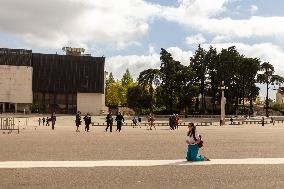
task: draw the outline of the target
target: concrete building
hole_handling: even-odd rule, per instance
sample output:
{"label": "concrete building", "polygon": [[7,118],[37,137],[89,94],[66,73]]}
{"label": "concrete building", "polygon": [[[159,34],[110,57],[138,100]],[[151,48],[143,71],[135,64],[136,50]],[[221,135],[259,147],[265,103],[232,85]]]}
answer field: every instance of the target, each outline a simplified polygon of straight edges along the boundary
{"label": "concrete building", "polygon": [[[2,49],[0,51],[0,85],[1,89],[0,94],[0,102],[3,112],[7,111],[14,112],[26,110],[28,104],[32,111],[46,112],[48,113],[55,111],[58,113],[74,113],[77,111],[84,113],[90,113],[94,115],[98,115],[103,111],[107,111],[107,107],[105,107],[105,97],[104,92],[105,88],[105,75],[104,68],[105,58],[88,56],[81,54],[82,49],[75,48],[75,53],[65,52],[69,55],[45,54],[33,53],[29,50],[17,49]],[[73,49],[69,47],[64,50],[72,51]]]}

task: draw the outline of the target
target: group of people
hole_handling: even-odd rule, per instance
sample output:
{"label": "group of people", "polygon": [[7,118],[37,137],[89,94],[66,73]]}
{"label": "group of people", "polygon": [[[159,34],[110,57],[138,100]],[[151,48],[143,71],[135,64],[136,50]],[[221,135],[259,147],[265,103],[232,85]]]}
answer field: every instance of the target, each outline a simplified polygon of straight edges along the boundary
{"label": "group of people", "polygon": [[179,123],[179,121],[180,119],[178,114],[174,114],[170,116],[169,119],[169,125],[171,130],[173,130],[178,129]]}
{"label": "group of people", "polygon": [[[118,112],[116,116],[115,120],[117,123],[117,127],[116,131],[121,132],[122,127],[124,122],[124,118],[122,114],[120,113],[122,112]],[[112,132],[113,121],[112,112],[109,112],[109,114],[107,114],[106,119],[107,127],[105,128],[105,132],[107,132],[109,128],[110,133],[111,132]]]}
{"label": "group of people", "polygon": [[[186,141],[187,147],[186,160],[189,161],[210,161],[210,159],[204,156],[199,155],[199,150],[203,145],[203,141],[201,136],[197,131],[196,127],[193,123],[189,123],[188,127],[188,131]],[[52,126],[52,130],[54,130],[56,120],[56,116],[55,112],[53,112],[50,118],[39,118],[39,126],[41,123],[41,119],[44,126],[45,122],[46,121],[51,121]],[[117,123],[117,127],[116,131],[120,132],[124,121],[124,117],[123,116],[119,111],[116,116],[115,120]],[[174,115],[169,118],[170,124],[171,129],[177,129],[178,127],[178,123],[179,119],[178,115]],[[113,119],[111,111],[106,117],[107,126],[105,129],[106,133],[107,132],[109,127],[110,132],[112,132]],[[91,123],[91,117],[89,113],[85,115],[83,119],[85,123],[85,131],[89,132],[89,126]],[[76,115],[75,122],[75,123],[77,127],[76,132],[80,132],[79,127],[82,123],[81,118],[81,113],[79,110]],[[151,114],[150,113],[148,120],[150,126],[150,130],[151,130],[153,125],[155,129],[154,122],[155,120]],[[48,124],[45,125],[48,126]]]}
{"label": "group of people", "polygon": [[[87,113],[83,118],[83,119],[85,123],[85,131],[88,132],[89,132],[90,127],[89,129],[89,127],[91,123],[91,117],[89,113]],[[80,132],[79,128],[82,123],[81,118],[81,113],[82,112],[78,111],[75,118],[75,122],[76,128],[77,126],[76,132]]]}
{"label": "group of people", "polygon": [[42,126],[50,126],[49,122],[51,122],[52,128],[53,131],[55,127],[56,117],[56,116],[55,112],[53,112],[50,117],[49,119],[49,117],[45,118],[46,117],[40,118],[38,119],[38,123],[40,127],[42,121]]}

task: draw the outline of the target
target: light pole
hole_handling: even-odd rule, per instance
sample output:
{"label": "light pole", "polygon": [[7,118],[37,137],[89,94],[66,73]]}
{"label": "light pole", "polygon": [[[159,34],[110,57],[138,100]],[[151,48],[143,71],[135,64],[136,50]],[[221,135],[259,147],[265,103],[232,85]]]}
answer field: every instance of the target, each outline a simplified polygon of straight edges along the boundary
{"label": "light pole", "polygon": [[222,81],[221,86],[217,88],[220,89],[222,94],[221,99],[221,111],[220,122],[220,126],[225,124],[225,103],[224,90],[227,90],[228,88],[228,87],[224,85],[224,81]]}

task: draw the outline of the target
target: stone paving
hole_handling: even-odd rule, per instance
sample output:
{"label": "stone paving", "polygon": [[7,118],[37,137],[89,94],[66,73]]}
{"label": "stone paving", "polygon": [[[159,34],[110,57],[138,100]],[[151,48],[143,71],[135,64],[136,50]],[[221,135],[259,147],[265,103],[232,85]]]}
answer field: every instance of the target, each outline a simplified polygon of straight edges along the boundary
{"label": "stone paving", "polygon": [[[141,128],[123,127],[121,133],[115,132],[115,125],[112,133],[104,131],[104,127],[91,127],[90,132],[85,132],[81,126],[81,132],[75,132],[74,116],[58,116],[54,132],[47,126],[36,126],[38,117],[34,116],[29,118],[26,126],[23,117],[20,123],[20,133],[4,134],[0,133],[0,162],[15,161],[69,161],[144,160],[164,160],[175,161],[184,159],[186,147],[185,141],[187,128],[183,127],[173,131],[166,127],[158,127],[154,130],[147,130],[145,126]],[[280,164],[273,165],[265,163],[248,165],[243,164],[233,165],[229,164],[225,165],[215,164],[200,166],[181,166],[161,165],[146,167],[135,166],[115,167],[88,167],[80,168],[72,167],[56,168],[0,169],[0,188],[175,188],[284,188],[284,165]],[[203,136],[205,143],[200,152],[215,161],[221,158],[226,160],[254,158],[260,159],[269,158],[272,162],[277,158],[284,158],[284,123],[268,124],[263,127],[256,124],[232,126],[228,125],[219,127],[217,122],[210,126],[198,126],[198,131]],[[96,121],[104,121],[104,117],[92,117]],[[182,121],[201,121],[197,118]],[[167,121],[167,118],[158,121]],[[131,121],[130,117],[127,121]]]}

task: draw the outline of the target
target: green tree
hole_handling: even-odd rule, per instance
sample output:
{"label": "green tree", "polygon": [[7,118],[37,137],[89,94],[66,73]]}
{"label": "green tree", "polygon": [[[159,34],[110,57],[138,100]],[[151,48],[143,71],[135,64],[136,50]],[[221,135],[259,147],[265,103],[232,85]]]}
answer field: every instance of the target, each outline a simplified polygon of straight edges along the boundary
{"label": "green tree", "polygon": [[157,69],[148,69],[143,71],[139,74],[138,80],[137,78],[138,84],[138,85],[143,86],[145,88],[149,88],[149,92],[151,96],[150,103],[150,109],[152,113],[154,102],[154,91],[153,84],[156,88],[160,83],[160,71]]}
{"label": "green tree", "polygon": [[137,114],[141,114],[141,110],[144,109],[148,109],[151,105],[151,101],[152,97],[148,90],[143,86],[139,85],[135,86],[128,88],[127,93],[127,103],[128,107],[132,108]]}
{"label": "green tree", "polygon": [[119,82],[115,82],[113,83],[109,83],[107,88],[106,89],[106,106],[110,107],[111,108],[116,108],[120,105],[121,101],[120,98],[121,84]]}
{"label": "green tree", "polygon": [[160,54],[161,65],[160,67],[161,85],[161,96],[164,100],[165,104],[167,110],[173,111],[173,107],[175,98],[174,94],[176,87],[176,74],[180,69],[181,66],[179,62],[174,60],[172,57],[172,55],[162,48]]}
{"label": "green tree", "polygon": [[133,83],[133,79],[130,73],[128,68],[127,67],[126,71],[123,76],[121,82],[122,82],[122,86],[126,86],[132,83]]}
{"label": "green tree", "polygon": [[205,112],[206,107],[205,98],[205,85],[207,70],[208,61],[205,60],[206,51],[199,45],[198,48],[193,56],[190,60],[190,65],[192,68],[195,74],[196,82],[199,82],[200,84],[201,103],[201,113],[204,114]]}
{"label": "green tree", "polygon": [[257,81],[260,83],[266,84],[266,100],[265,104],[266,112],[266,116],[269,117],[268,111],[269,101],[268,93],[269,89],[269,85],[278,85],[284,82],[284,78],[278,75],[274,75],[275,70],[274,69],[273,65],[267,62],[265,62],[261,64],[261,71],[263,71],[263,73],[257,75]]}

